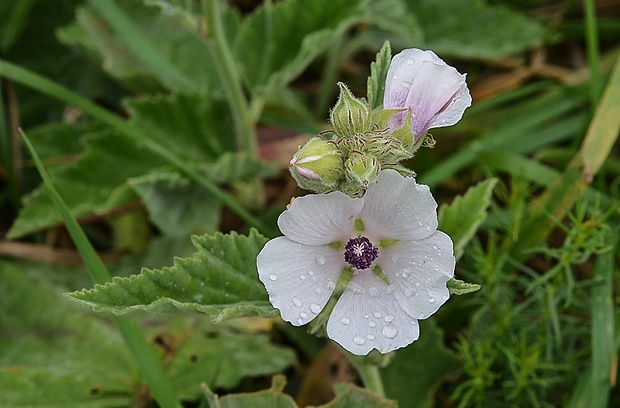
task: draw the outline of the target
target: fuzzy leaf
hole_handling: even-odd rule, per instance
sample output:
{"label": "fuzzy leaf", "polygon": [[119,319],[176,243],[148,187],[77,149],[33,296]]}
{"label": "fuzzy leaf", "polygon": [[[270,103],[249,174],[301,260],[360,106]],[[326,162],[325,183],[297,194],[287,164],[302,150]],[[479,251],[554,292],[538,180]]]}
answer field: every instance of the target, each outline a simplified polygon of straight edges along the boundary
{"label": "fuzzy leaf", "polygon": [[112,76],[119,79],[132,88],[139,91],[155,91],[163,87],[178,92],[222,93],[217,77],[214,63],[206,43],[201,39],[192,21],[178,13],[162,13],[159,7],[147,7],[140,1],[119,1],[96,4],[97,10],[92,7],[82,7],[77,10],[77,22],[60,30],[58,36],[63,43],[84,48],[101,59],[102,67]]}
{"label": "fuzzy leaf", "polygon": [[363,15],[362,5],[364,0],[286,0],[273,4],[267,1],[243,21],[234,45],[234,53],[244,79],[253,93],[264,96],[275,93],[302,72],[314,58],[329,47],[349,27]]}
{"label": "fuzzy leaf", "polygon": [[386,41],[381,49],[377,54],[376,61],[371,63],[371,74],[367,81],[367,96],[371,109],[380,108],[383,104],[383,99],[385,87],[385,82],[387,73],[391,60],[391,48],[389,42]]}
{"label": "fuzzy leaf", "polygon": [[495,58],[520,52],[541,45],[544,39],[545,31],[543,26],[535,20],[501,5],[490,5],[484,0],[463,1],[459,0],[445,0],[440,2],[433,0],[406,0],[408,7],[416,17],[424,32],[426,41],[425,48],[431,49],[440,55],[444,54],[467,58]]}
{"label": "fuzzy leaf", "polygon": [[128,99],[123,102],[130,114],[132,124],[142,130],[145,137],[153,140],[184,158],[201,163],[208,161],[215,161],[223,152],[235,150],[234,128],[229,109],[225,102],[204,96],[175,94],[177,95],[147,97],[136,99]]}
{"label": "fuzzy leaf", "polygon": [[225,235],[217,232],[214,236],[195,236],[192,241],[198,250],[192,258],[176,258],[173,267],[152,270],[144,268],[141,273],[127,278],[116,278],[111,282],[104,285],[96,285],[93,289],[70,293],[68,296],[97,311],[118,314],[126,314],[145,311],[168,312],[180,310],[191,310],[206,313],[216,321],[243,316],[273,316],[278,315],[269,302],[265,289],[258,279],[255,257],[268,240],[253,229],[248,237],[233,233]]}
{"label": "fuzzy leaf", "polygon": [[156,171],[147,175],[135,178],[129,180],[129,184],[142,199],[149,213],[151,221],[166,235],[181,237],[197,233],[213,233],[219,224],[221,207],[218,201],[202,188],[176,172],[162,171]]}
{"label": "fuzzy leaf", "polygon": [[479,290],[481,286],[477,284],[468,283],[458,279],[452,278],[447,282],[447,286],[451,295],[462,295],[473,292]]}
{"label": "fuzzy leaf", "polygon": [[465,247],[474,235],[480,225],[487,218],[487,210],[491,202],[491,198],[493,189],[497,183],[497,179],[493,178],[484,181],[475,186],[468,189],[464,196],[456,197],[452,204],[448,205],[441,205],[438,216],[439,222],[439,229],[449,235],[453,239],[455,256],[458,260],[462,255]]}

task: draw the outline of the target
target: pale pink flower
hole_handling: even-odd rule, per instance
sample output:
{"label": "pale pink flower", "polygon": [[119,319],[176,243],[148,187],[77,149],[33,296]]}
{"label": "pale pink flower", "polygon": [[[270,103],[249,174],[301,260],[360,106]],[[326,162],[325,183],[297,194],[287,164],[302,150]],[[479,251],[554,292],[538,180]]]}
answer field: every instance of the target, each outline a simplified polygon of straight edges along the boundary
{"label": "pale pink flower", "polygon": [[[448,65],[433,52],[413,48],[406,49],[394,56],[389,67],[386,79],[383,108],[388,109],[411,108],[411,124],[415,141],[424,135],[429,129],[454,125],[461,119],[466,108],[470,106],[472,100],[465,80],[466,76],[461,74],[454,68]],[[407,117],[407,111],[396,114],[388,121],[388,125],[392,131],[402,127]]]}
{"label": "pale pink flower", "polygon": [[380,173],[377,183],[370,185],[362,198],[352,198],[339,191],[297,198],[279,217],[278,224],[284,235],[269,241],[259,254],[257,261],[259,277],[267,289],[271,304],[280,310],[282,318],[296,326],[304,325],[315,319],[328,302],[343,271],[347,268],[352,272],[352,278],[337,301],[327,323],[327,335],[353,354],[366,355],[373,349],[386,353],[408,345],[419,337],[418,320],[430,317],[450,296],[445,284],[454,274],[455,263],[452,240],[445,234],[437,230],[437,205],[426,185],[417,184],[413,178],[404,177],[394,170],[385,170]]}

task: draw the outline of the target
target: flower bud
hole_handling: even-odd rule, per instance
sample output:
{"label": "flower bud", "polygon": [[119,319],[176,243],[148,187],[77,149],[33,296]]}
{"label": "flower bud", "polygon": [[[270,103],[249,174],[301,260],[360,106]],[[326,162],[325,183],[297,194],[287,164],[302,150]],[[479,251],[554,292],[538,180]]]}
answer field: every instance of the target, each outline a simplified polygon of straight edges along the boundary
{"label": "flower bud", "polygon": [[369,184],[377,181],[377,178],[381,168],[380,164],[375,156],[371,154],[354,151],[349,154],[349,156],[344,163],[345,171],[345,176],[348,183],[353,186],[365,189]]}
{"label": "flower bud", "polygon": [[371,114],[369,106],[363,100],[356,98],[342,82],[339,82],[340,94],[338,101],[332,110],[330,116],[331,122],[337,134],[341,136],[351,136],[355,134],[365,132],[371,130]]}
{"label": "flower bud", "polygon": [[332,191],[337,188],[338,184],[343,172],[343,163],[342,154],[335,144],[320,137],[313,137],[304,146],[300,147],[290,162],[289,169],[293,177],[301,188],[320,193]]}

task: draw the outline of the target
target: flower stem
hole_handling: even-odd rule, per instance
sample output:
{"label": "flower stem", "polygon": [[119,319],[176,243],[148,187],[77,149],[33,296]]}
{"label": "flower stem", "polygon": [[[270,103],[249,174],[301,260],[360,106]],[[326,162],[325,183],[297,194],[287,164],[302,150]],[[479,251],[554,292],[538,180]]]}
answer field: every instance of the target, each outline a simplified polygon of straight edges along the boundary
{"label": "flower stem", "polygon": [[258,146],[254,129],[255,121],[250,113],[249,105],[243,93],[240,77],[238,72],[224,31],[219,0],[205,0],[203,3],[207,15],[210,35],[213,40],[213,45],[219,67],[218,73],[231,109],[231,112],[236,130],[239,149],[257,156],[258,152]]}
{"label": "flower stem", "polygon": [[372,359],[367,356],[357,356],[350,353],[343,349],[340,349],[349,362],[351,363],[358,373],[365,388],[385,398],[385,393],[381,376],[379,370],[379,365],[375,363]]}

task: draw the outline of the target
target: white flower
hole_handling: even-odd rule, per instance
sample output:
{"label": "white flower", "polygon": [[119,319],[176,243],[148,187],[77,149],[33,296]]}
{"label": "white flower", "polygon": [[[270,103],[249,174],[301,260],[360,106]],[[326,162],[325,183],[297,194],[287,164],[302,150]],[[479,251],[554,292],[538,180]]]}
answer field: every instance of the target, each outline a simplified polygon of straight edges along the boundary
{"label": "white flower", "polygon": [[278,224],[284,236],[269,241],[258,255],[257,264],[260,279],[267,289],[271,303],[280,310],[283,319],[297,326],[307,324],[321,312],[329,300],[343,271],[350,269],[352,276],[330,315],[327,326],[327,335],[353,354],[366,356],[373,348],[385,353],[408,345],[419,337],[418,319],[425,319],[435,312],[450,297],[445,283],[453,276],[455,265],[452,240],[445,234],[437,230],[437,205],[426,185],[417,184],[413,178],[405,178],[392,169],[380,172],[378,183],[370,185],[363,198],[352,198],[339,191],[317,195],[309,195],[295,199],[289,208],[280,215]]}
{"label": "white flower", "polygon": [[[466,108],[470,106],[472,100],[465,79],[466,75],[462,75],[454,68],[448,65],[433,52],[429,50],[425,51],[418,49],[406,49],[393,57],[386,78],[383,109],[411,108],[411,125],[415,140],[425,135],[430,128],[449,126],[456,124],[461,118]],[[403,126],[407,115],[406,111],[394,115],[388,122],[388,126],[393,131]]]}

